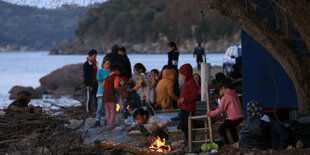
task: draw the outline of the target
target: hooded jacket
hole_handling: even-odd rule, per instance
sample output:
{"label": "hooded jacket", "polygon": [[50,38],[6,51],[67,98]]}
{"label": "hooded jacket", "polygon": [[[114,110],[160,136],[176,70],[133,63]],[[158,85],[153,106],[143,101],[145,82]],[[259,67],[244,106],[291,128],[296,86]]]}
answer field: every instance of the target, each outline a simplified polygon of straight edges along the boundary
{"label": "hooded jacket", "polygon": [[216,110],[210,112],[209,114],[212,118],[213,117],[219,114],[224,113],[226,114],[229,120],[237,120],[241,118],[243,118],[243,113],[241,107],[240,101],[237,94],[236,95],[235,90],[231,90],[227,92],[226,92],[222,98],[220,104]]}
{"label": "hooded jacket", "polygon": [[185,81],[181,88],[180,99],[183,98],[184,98],[184,102],[180,104],[179,103],[179,108],[188,112],[195,112],[196,108],[196,103],[195,103],[198,93],[198,89],[196,85],[195,81],[193,77],[193,70],[191,65],[189,64],[183,64],[179,70],[179,73],[185,76]]}
{"label": "hooded jacket", "polygon": [[170,69],[164,69],[163,71],[162,78],[158,83],[156,87],[157,97],[157,98],[156,102],[161,105],[163,110],[172,109],[173,109],[173,101],[177,101],[178,97],[174,94],[173,89],[174,85],[174,81],[176,77],[176,74],[174,70]]}

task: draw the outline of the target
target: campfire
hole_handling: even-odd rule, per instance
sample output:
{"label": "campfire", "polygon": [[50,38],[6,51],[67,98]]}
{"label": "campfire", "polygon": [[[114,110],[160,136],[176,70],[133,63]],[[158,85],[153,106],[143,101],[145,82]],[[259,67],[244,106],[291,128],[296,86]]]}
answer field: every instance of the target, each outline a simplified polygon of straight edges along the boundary
{"label": "campfire", "polygon": [[120,105],[118,104],[116,104],[116,111],[119,111],[120,109]]}
{"label": "campfire", "polygon": [[157,138],[149,148],[154,150],[158,152],[161,152],[165,154],[170,151],[171,151],[171,147],[167,144],[166,145],[166,140],[164,139],[160,139],[158,136]]}

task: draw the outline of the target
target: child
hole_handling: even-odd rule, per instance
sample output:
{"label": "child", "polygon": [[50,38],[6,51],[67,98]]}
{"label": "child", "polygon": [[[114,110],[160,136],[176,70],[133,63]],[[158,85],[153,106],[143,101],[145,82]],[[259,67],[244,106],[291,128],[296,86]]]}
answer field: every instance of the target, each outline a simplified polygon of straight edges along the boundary
{"label": "child", "polygon": [[201,100],[201,78],[199,74],[198,73],[194,73],[193,76],[194,79],[197,87],[198,89],[198,93],[197,100]]}
{"label": "child", "polygon": [[223,124],[218,129],[221,140],[225,142],[225,144],[230,144],[226,133],[226,129],[230,129],[230,130],[234,143],[239,141],[238,137],[236,127],[237,126],[241,123],[243,119],[243,115],[241,107],[240,101],[237,94],[236,95],[235,90],[232,90],[231,79],[226,78],[226,79],[221,80],[220,84],[219,84],[221,89],[220,90],[221,93],[224,94],[218,107],[216,110],[208,112],[207,115],[213,117],[219,114],[224,113],[227,115],[227,120],[225,120]]}
{"label": "child", "polygon": [[166,127],[168,126],[169,122],[167,119],[160,119],[154,116],[153,117],[149,117],[149,115],[147,111],[141,108],[139,108],[134,112],[133,116],[136,121],[136,123],[126,129],[126,131],[127,133],[133,130],[138,129],[140,130],[143,136],[148,137],[154,137],[154,138],[158,137],[167,141],[169,137],[167,128]]}
{"label": "child", "polygon": [[104,112],[105,116],[104,117],[104,121],[106,125],[106,114],[105,105],[103,101],[102,102],[103,91],[104,91],[102,87],[101,87],[103,82],[110,73],[111,73],[110,68],[110,60],[108,59],[104,59],[102,64],[102,68],[100,68],[97,72],[97,79],[99,84],[98,85],[97,95],[96,95],[98,99],[96,115],[96,121],[93,127],[96,127],[101,126],[100,123],[102,113]]}
{"label": "child", "polygon": [[157,86],[156,87],[157,96],[156,103],[163,109],[161,110],[166,110],[173,109],[173,102],[178,100],[178,97],[174,94],[173,90],[174,86],[174,81],[176,77],[176,75],[175,70],[171,69],[165,69],[162,74],[162,79],[159,81]]}
{"label": "child", "polygon": [[152,81],[150,82],[152,82],[151,85],[154,89],[155,88],[157,84],[158,80],[157,80],[159,75],[159,71],[156,69],[152,69],[150,74],[151,74]]}
{"label": "child", "polygon": [[185,143],[187,143],[188,139],[188,118],[189,116],[193,116],[195,114],[196,106],[195,102],[198,94],[198,89],[193,78],[193,70],[191,65],[189,64],[185,64],[180,67],[179,72],[181,76],[184,80],[185,81],[182,86],[180,96],[177,103],[178,103],[178,107],[180,108],[180,117],[181,121],[179,125],[185,136]]}
{"label": "child", "polygon": [[120,104],[122,115],[125,118],[127,118],[128,112],[127,107],[128,103],[127,105],[127,100],[129,92],[128,88],[127,79],[126,77],[120,77],[119,82],[119,86],[121,90],[119,93],[119,101],[118,103]]}
{"label": "child", "polygon": [[[126,108],[129,104],[129,111],[137,108],[140,108],[142,105],[140,97],[135,90],[131,90],[133,91],[130,91],[130,93],[128,93],[127,100],[126,104],[127,102]],[[135,86],[135,81],[131,79],[127,82],[127,83],[129,90],[133,89]]]}
{"label": "child", "polygon": [[145,102],[149,106],[150,106],[149,103],[154,103],[154,94],[152,90],[150,76],[149,78],[146,74],[146,69],[143,64],[139,63],[136,63],[134,67],[134,71],[138,78],[137,80],[137,84],[134,88],[133,90],[136,90],[139,95],[140,95],[141,99],[141,101]]}
{"label": "child", "polygon": [[106,111],[107,113],[107,124],[111,127],[113,124],[115,118],[116,112],[116,104],[117,100],[116,95],[117,91],[120,92],[121,92],[121,90],[119,86],[119,75],[121,68],[121,66],[117,64],[112,67],[112,73],[107,76],[103,84],[102,83],[102,88],[104,88],[103,95],[103,102],[105,102]]}

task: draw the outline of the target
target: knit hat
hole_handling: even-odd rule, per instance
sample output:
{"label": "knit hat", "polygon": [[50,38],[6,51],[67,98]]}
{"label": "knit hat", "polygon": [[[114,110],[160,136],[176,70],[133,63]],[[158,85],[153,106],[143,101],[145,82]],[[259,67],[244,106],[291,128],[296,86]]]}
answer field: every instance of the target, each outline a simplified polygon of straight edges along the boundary
{"label": "knit hat", "polygon": [[118,51],[119,50],[119,46],[116,44],[114,45],[113,45],[111,50],[114,51]]}
{"label": "knit hat", "polygon": [[184,75],[186,79],[184,80],[187,80],[193,77],[193,70],[191,65],[189,64],[185,64],[181,66],[179,70],[180,73]]}

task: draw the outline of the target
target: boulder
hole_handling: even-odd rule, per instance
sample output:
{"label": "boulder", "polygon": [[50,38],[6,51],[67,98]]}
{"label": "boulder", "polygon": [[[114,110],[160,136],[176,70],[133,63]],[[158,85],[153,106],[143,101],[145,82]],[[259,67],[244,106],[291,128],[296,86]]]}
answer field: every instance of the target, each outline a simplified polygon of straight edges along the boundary
{"label": "boulder", "polygon": [[10,89],[9,94],[10,92],[10,97],[8,98],[12,99],[16,99],[18,93],[25,90],[30,92],[31,94],[31,98],[34,99],[42,98],[42,92],[39,91],[34,89],[35,88],[30,87],[16,86],[14,86],[14,87]]}
{"label": "boulder", "polygon": [[59,95],[72,95],[76,93],[76,92],[80,92],[83,86],[83,64],[75,64],[71,65],[67,65],[61,68],[56,70],[45,76],[40,79],[40,83],[41,83],[40,89],[41,89],[50,94]]}

